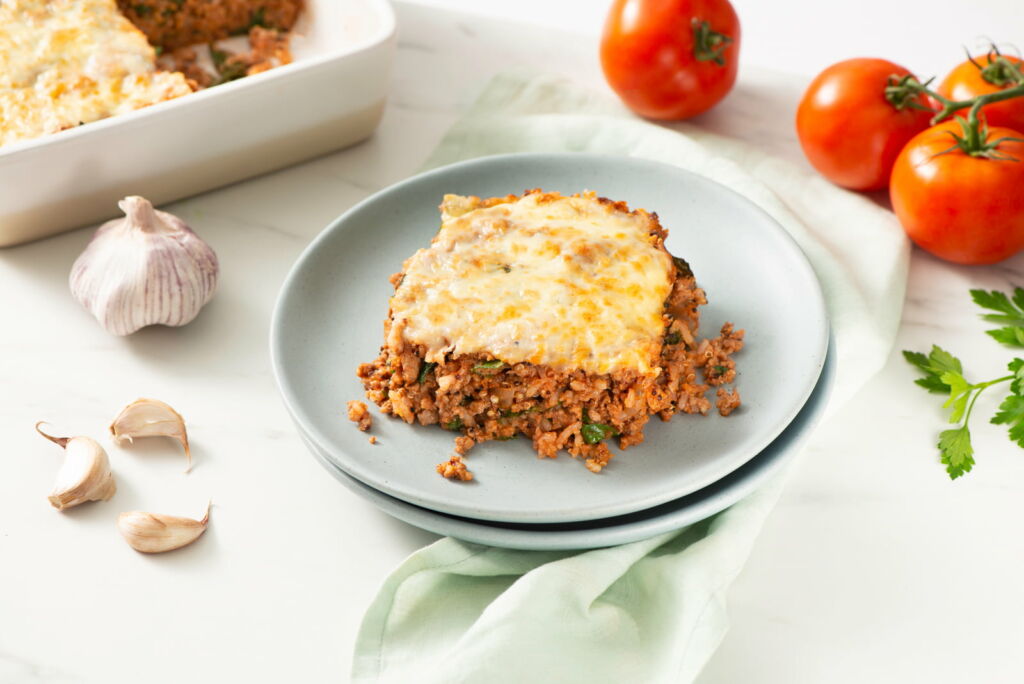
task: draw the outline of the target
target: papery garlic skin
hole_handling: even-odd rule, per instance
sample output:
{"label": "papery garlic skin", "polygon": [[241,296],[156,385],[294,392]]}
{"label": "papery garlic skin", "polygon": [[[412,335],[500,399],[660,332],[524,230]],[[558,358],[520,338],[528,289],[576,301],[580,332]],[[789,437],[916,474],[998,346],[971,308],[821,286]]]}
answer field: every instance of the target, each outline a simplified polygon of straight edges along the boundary
{"label": "papery garlic skin", "polygon": [[108,501],[117,491],[106,452],[95,440],[82,436],[67,438],[56,438],[40,431],[38,422],[36,429],[42,435],[65,449],[65,459],[57,474],[56,481],[47,500],[59,511],[90,501]]}
{"label": "papery garlic skin", "polygon": [[183,446],[188,462],[186,473],[191,469],[191,454],[184,419],[170,406],[164,402],[154,399],[140,398],[126,406],[114,420],[109,429],[114,440],[119,444],[133,442],[134,438],[160,436],[176,439]]}
{"label": "papery garlic skin", "polygon": [[121,534],[132,548],[142,553],[160,553],[180,548],[191,543],[204,533],[208,525],[210,508],[209,504],[202,520],[137,511],[121,513],[117,521],[117,526]]}
{"label": "papery garlic skin", "polygon": [[180,219],[171,214],[154,209],[150,201],[138,196],[128,196],[118,204],[127,216],[104,223],[72,267],[69,282],[71,291],[76,300],[92,313],[106,330],[116,335],[128,335],[147,325],[183,326],[193,320],[215,292],[219,267],[216,253]]}

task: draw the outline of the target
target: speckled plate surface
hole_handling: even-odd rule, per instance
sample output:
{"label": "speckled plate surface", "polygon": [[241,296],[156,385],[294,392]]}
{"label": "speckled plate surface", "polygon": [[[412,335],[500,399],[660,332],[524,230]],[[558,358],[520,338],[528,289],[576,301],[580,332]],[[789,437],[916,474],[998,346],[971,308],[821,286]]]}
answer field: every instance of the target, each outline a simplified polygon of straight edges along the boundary
{"label": "speckled plate surface", "polygon": [[[827,351],[827,318],[821,289],[804,255],[785,231],[758,207],[726,187],[672,166],[631,158],[576,154],[520,154],[482,158],[427,172],[378,192],[337,219],[310,244],[286,279],[276,307],[271,332],[271,354],[276,377],[288,410],[306,438],[336,467],[375,489],[421,507],[471,519],[533,524],[593,520],[642,511],[700,490],[741,467],[773,441],[797,415],[817,382]],[[743,408],[728,418],[679,415],[666,424],[656,419],[647,424],[645,443],[621,453],[597,476],[571,457],[538,460],[526,439],[479,444],[467,458],[476,480],[460,487],[439,477],[433,468],[451,454],[453,434],[436,427],[412,426],[374,413],[375,446],[344,417],[345,402],[364,396],[355,368],[378,355],[391,287],[387,280],[410,254],[429,243],[439,223],[437,207],[444,193],[502,196],[535,187],[569,193],[587,190],[657,212],[669,233],[668,250],[687,259],[710,300],[702,310],[702,332],[714,334],[725,320],[747,329],[747,346],[737,357]]]}
{"label": "speckled plate surface", "polygon": [[718,513],[751,493],[797,454],[821,418],[830,398],[835,376],[834,346],[830,345],[825,367],[816,387],[807,402],[789,426],[764,450],[737,470],[705,488],[679,499],[645,510],[613,518],[571,523],[539,524],[514,524],[481,521],[447,515],[416,506],[382,493],[345,474],[307,441],[307,445],[319,462],[347,488],[398,519],[431,532],[491,546],[532,550],[585,549],[616,545],[641,540],[697,522]]}

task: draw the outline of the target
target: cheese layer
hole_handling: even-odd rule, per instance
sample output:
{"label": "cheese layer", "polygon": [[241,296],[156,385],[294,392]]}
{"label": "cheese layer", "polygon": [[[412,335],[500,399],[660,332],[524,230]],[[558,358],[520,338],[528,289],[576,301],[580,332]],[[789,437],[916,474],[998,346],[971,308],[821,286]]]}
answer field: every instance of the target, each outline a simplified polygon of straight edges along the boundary
{"label": "cheese layer", "polygon": [[0,5],[0,145],[52,133],[192,92],[182,74],[156,71],[154,50],[141,32],[119,13],[115,0],[1,0]]}
{"label": "cheese layer", "polygon": [[429,248],[420,250],[405,262],[403,279],[391,300],[392,328],[404,341],[425,346],[427,361],[440,361],[447,353],[455,357],[484,352],[510,364],[524,362],[566,370],[577,369],[600,374],[631,368],[647,376],[657,374],[656,360],[664,331],[663,304],[672,286],[673,262],[651,234],[652,219],[644,212],[630,213],[598,201],[592,193],[571,197],[536,192],[506,203],[474,209],[470,199],[446,195],[441,229]]}

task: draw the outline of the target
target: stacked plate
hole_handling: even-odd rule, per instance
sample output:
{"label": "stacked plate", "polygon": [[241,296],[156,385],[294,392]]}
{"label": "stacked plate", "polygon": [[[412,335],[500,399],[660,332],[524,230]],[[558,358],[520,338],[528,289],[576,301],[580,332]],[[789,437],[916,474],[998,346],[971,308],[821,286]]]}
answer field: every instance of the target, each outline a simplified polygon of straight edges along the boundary
{"label": "stacked plate", "polygon": [[[310,452],[347,488],[399,519],[440,534],[503,547],[538,549],[590,548],[635,541],[706,518],[751,493],[797,452],[822,413],[830,393],[835,366],[823,296],[810,264],[788,234],[759,208],[727,188],[674,167],[637,159],[576,154],[551,155],[523,154],[483,158],[431,171],[379,192],[341,216],[308,247],[286,280],[275,311],[271,339],[273,367],[286,404]],[[445,193],[497,197],[534,187],[571,193],[587,190],[657,212],[669,233],[668,250],[687,259],[710,300],[701,313],[701,331],[710,336],[727,320],[747,330],[746,347],[736,356],[743,407],[730,417],[678,415],[668,422],[652,420],[645,430],[646,442],[621,453],[598,475],[564,454],[556,460],[538,459],[526,439],[480,444],[465,458],[476,478],[470,482],[445,481],[434,469],[452,453],[452,432],[409,424],[374,413],[374,445],[345,418],[346,401],[364,397],[355,367],[378,356],[391,290],[388,279],[409,255],[428,244],[438,225],[437,206]]]}

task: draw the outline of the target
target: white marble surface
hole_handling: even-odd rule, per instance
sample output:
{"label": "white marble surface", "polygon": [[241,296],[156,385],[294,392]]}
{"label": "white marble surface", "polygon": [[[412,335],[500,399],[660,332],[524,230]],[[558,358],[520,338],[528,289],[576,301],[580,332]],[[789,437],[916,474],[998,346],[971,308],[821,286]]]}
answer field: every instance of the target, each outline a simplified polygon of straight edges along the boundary
{"label": "white marble surface", "polygon": [[[222,260],[221,291],[196,322],[183,329],[148,329],[126,340],[109,337],[67,295],[66,273],[92,232],[83,230],[0,253],[0,434],[4,439],[0,484],[0,682],[344,682],[361,614],[387,571],[433,536],[392,520],[342,489],[306,454],[287,418],[270,376],[266,344],[270,312],[278,286],[298,251],[331,219],[368,193],[411,174],[488,76],[508,66],[533,65],[602,87],[593,55],[595,40],[414,7],[400,7],[401,38],[392,98],[379,134],[362,146],[170,206],[214,245]],[[977,468],[965,479],[950,483],[930,447],[943,422],[936,400],[911,385],[912,371],[894,354],[885,371],[819,431],[729,597],[733,628],[700,680],[703,684],[742,682],[1018,682],[1024,676],[1023,518],[1024,455],[1007,441],[1001,429],[976,421]],[[173,444],[149,441],[127,450],[108,445],[120,489],[114,500],[57,514],[45,501],[61,453],[30,430],[35,420],[48,419],[61,432],[99,437],[120,405],[139,396],[156,396],[179,408],[188,420],[197,464],[191,476],[182,475],[183,458]],[[990,268],[956,268],[915,252],[899,347],[923,348],[934,341],[959,353],[978,377],[998,371],[1008,353],[986,340],[966,293],[969,287],[1004,288],[1024,281],[1024,255]],[[755,142],[802,164],[789,121],[806,77],[786,77],[747,66],[734,94],[698,124]],[[146,557],[129,550],[113,528],[118,511],[138,509],[198,515],[208,497],[214,500],[211,529],[195,546],[164,556]],[[993,397],[979,401],[979,419],[994,409]]]}

